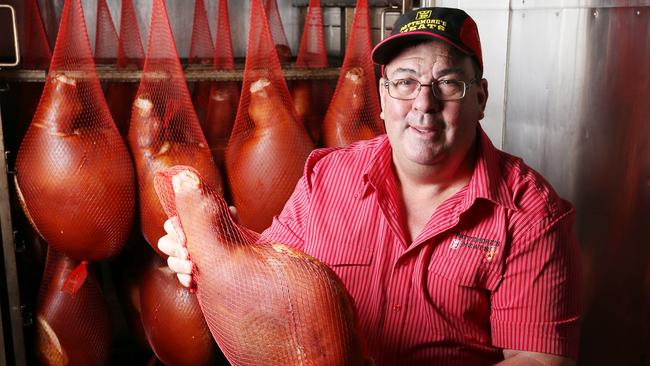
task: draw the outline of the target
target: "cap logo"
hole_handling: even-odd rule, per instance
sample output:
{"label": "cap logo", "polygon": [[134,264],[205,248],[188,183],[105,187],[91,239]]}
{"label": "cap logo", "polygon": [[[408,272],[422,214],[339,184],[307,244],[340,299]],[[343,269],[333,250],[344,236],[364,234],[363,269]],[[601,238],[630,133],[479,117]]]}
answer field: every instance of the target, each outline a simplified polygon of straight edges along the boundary
{"label": "cap logo", "polygon": [[430,9],[425,11],[417,11],[415,18],[416,20],[409,22],[400,27],[399,32],[402,33],[428,29],[429,30],[440,31],[444,32],[446,29],[447,23],[448,22],[440,19],[430,19],[432,12]]}
{"label": "cap logo", "polygon": [[426,19],[430,18],[432,11],[430,10],[427,10],[423,11],[417,11],[415,19],[418,20]]}

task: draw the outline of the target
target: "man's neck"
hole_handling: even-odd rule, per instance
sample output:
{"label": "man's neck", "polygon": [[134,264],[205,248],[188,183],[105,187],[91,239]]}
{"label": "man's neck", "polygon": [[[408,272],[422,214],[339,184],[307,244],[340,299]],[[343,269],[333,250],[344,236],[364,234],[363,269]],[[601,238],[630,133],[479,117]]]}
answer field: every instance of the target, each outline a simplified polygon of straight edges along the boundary
{"label": "man's neck", "polygon": [[438,164],[434,164],[426,165],[408,162],[397,163],[398,159],[393,159],[393,167],[399,184],[406,188],[413,188],[436,191],[445,191],[448,187],[459,186],[463,186],[470,180],[476,163],[477,147],[475,143],[465,154],[455,158],[450,158]]}

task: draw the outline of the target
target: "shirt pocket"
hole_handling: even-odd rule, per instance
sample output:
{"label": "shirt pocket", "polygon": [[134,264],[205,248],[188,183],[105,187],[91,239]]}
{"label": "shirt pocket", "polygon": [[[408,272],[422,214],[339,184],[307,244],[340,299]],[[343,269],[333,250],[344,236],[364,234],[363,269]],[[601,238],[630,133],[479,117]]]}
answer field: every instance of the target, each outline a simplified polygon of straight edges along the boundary
{"label": "shirt pocket", "polygon": [[460,245],[452,240],[447,245],[443,244],[435,251],[428,267],[429,273],[443,278],[459,286],[470,288],[483,289],[494,291],[498,286],[502,279],[502,266],[500,253],[496,254],[489,247],[485,247],[472,245]]}
{"label": "shirt pocket", "polygon": [[[341,212],[321,214],[312,219],[304,250],[308,253],[331,267],[340,266],[371,266],[374,248],[380,238],[376,226],[369,222],[369,215],[358,215],[353,209],[341,209]],[[360,212],[366,212],[367,208],[362,208]]]}

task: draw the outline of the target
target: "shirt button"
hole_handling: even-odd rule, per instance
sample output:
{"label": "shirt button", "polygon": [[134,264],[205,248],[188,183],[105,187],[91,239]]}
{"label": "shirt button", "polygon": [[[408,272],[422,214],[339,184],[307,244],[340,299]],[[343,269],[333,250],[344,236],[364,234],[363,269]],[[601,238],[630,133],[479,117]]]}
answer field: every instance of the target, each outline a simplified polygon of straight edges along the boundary
{"label": "shirt button", "polygon": [[399,304],[394,304],[392,308],[395,312],[397,312],[401,311],[402,306]]}

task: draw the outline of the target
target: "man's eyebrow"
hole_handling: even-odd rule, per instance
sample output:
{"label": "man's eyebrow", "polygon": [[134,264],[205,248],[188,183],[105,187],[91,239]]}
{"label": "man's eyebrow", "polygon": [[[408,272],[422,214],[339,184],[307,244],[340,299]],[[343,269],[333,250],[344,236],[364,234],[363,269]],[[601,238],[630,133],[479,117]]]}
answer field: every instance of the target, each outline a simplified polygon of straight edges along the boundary
{"label": "man's eyebrow", "polygon": [[399,67],[389,73],[392,74],[390,75],[397,73],[404,73],[413,74],[413,75],[417,74],[416,70],[415,70],[411,68],[401,67]]}
{"label": "man's eyebrow", "polygon": [[454,67],[447,68],[439,71],[436,73],[436,78],[449,75],[452,74],[456,74],[463,75],[464,71],[462,67],[458,66],[454,66]]}

